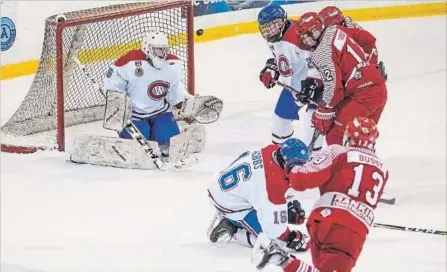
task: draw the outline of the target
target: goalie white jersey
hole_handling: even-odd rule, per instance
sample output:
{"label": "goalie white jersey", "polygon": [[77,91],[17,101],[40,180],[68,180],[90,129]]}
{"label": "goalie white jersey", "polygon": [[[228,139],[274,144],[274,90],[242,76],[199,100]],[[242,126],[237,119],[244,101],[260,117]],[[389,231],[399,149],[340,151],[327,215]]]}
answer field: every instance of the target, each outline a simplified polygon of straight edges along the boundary
{"label": "goalie white jersey", "polygon": [[171,111],[173,106],[185,100],[188,94],[182,81],[183,74],[182,71],[182,61],[174,55],[169,54],[166,63],[162,69],[158,70],[151,66],[147,59],[146,55],[140,50],[134,50],[121,57],[111,66],[107,72],[104,84],[104,89],[107,90],[124,92],[131,98],[132,104],[132,115],[133,119],[144,119],[166,111]]}
{"label": "goalie white jersey", "polygon": [[301,49],[297,46],[298,42],[296,33],[292,21],[292,24],[287,31],[286,31],[282,40],[274,43],[269,43],[269,46],[275,58],[280,74],[279,81],[299,91],[301,90],[301,81],[309,77],[321,79],[318,71],[311,62],[310,57],[310,52]]}

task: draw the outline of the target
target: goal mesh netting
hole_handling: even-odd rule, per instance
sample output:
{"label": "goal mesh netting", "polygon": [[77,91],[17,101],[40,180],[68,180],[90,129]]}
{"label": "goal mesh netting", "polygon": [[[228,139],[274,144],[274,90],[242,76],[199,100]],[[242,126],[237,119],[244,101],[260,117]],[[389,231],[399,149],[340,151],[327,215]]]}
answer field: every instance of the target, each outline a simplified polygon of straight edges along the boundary
{"label": "goal mesh netting", "polygon": [[192,9],[189,1],[165,1],[123,4],[65,13],[66,20],[62,23],[57,23],[56,15],[46,18],[44,40],[40,62],[32,84],[22,103],[11,118],[1,127],[2,137],[2,150],[4,145],[46,147],[64,150],[64,128],[70,126],[102,120],[104,112],[105,99],[73,61],[73,57],[78,57],[101,87],[106,72],[111,64],[119,57],[132,50],[139,49],[144,35],[150,31],[161,31],[167,35],[171,46],[171,53],[177,55],[183,62],[183,81],[188,91],[193,93],[192,66],[192,48],[191,40]]}

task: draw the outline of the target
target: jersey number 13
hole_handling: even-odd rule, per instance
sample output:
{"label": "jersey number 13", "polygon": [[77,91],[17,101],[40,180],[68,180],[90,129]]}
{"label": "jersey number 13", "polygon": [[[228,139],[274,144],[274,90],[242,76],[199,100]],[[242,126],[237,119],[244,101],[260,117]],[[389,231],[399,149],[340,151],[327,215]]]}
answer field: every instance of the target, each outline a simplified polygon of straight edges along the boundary
{"label": "jersey number 13", "polygon": [[[376,205],[379,199],[379,195],[383,187],[384,183],[384,178],[377,172],[373,172],[371,177],[375,184],[370,190],[366,190],[365,195],[365,201],[372,206]],[[358,198],[360,194],[360,186],[363,184],[361,183],[369,181],[363,175],[365,165],[361,164],[354,168],[354,178],[352,186],[348,189],[348,195]]]}

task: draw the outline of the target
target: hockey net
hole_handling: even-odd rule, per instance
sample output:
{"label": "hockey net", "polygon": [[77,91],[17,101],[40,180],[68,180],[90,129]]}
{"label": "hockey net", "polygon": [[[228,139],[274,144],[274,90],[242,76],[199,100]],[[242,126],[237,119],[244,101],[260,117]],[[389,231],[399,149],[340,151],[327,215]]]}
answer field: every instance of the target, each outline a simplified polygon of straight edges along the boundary
{"label": "hockey net", "polygon": [[115,60],[129,51],[139,49],[143,38],[148,31],[161,31],[167,35],[171,46],[171,53],[177,55],[184,63],[183,83],[190,93],[194,93],[193,12],[190,1],[166,1],[157,2],[132,3],[70,12],[64,14],[66,20],[59,20],[60,16],[56,15],[46,18],[44,40],[40,62],[32,84],[22,103],[13,115],[1,128],[1,149],[6,152],[23,153],[30,153],[40,149],[50,149],[65,150],[65,131],[67,127],[98,121],[103,119],[105,99],[72,60],[77,57],[84,65],[100,86],[109,67]]}

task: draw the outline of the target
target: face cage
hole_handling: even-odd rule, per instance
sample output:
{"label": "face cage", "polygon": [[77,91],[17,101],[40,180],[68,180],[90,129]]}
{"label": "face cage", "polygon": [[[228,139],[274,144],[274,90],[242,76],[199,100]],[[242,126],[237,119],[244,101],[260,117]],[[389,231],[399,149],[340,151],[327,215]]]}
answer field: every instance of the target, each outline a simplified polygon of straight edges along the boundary
{"label": "face cage", "polygon": [[315,48],[318,44],[318,42],[317,42],[321,35],[321,32],[315,29],[311,29],[310,32],[303,34],[300,37],[302,44],[309,48]]}
{"label": "face cage", "polygon": [[157,47],[153,46],[149,49],[153,52],[152,53],[153,56],[158,58],[163,61],[167,59],[169,52],[170,54],[170,50],[169,46]]}
{"label": "face cage", "polygon": [[280,35],[285,24],[285,20],[281,18],[277,18],[271,22],[264,24],[260,26],[260,31],[264,39],[268,41],[274,41],[276,37]]}

